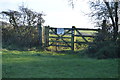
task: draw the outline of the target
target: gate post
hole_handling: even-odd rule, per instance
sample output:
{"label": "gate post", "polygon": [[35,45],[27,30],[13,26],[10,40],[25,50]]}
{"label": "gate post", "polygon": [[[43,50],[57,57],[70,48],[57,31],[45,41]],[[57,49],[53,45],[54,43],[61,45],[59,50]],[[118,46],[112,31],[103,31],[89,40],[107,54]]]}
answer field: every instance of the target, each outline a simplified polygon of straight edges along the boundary
{"label": "gate post", "polygon": [[49,46],[49,26],[45,26],[43,32],[43,36],[44,38],[43,40],[44,46],[45,51],[47,49],[45,48]]}
{"label": "gate post", "polygon": [[107,30],[106,32],[106,20],[103,20],[102,27],[102,34],[101,32],[102,36],[101,34],[101,40],[104,41]]}
{"label": "gate post", "polygon": [[38,34],[39,41],[40,49],[42,49],[42,28],[41,24],[36,25],[38,26],[38,33],[39,35]]}
{"label": "gate post", "polygon": [[71,35],[71,50],[74,51],[74,34],[75,26],[72,26]]}
{"label": "gate post", "polygon": [[77,48],[77,43],[75,43],[77,41],[77,37],[75,35],[77,35],[76,28],[74,28],[74,50]]}

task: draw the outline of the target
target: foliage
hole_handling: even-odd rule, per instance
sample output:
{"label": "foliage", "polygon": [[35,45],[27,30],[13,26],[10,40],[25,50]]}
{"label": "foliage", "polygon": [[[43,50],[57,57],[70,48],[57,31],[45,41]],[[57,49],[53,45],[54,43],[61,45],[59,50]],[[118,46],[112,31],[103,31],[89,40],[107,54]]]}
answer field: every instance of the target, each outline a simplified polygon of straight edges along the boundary
{"label": "foliage", "polygon": [[[96,24],[97,22],[97,25],[95,26],[101,27],[102,22],[103,20],[107,20],[109,22],[108,25],[111,25],[109,27],[113,28],[111,29],[113,34],[112,36],[114,37],[112,37],[115,42],[117,40],[118,30],[118,19],[119,9],[118,11],[120,2],[119,0],[114,1],[116,0],[109,0],[111,1],[107,0],[99,0],[91,1],[89,0],[90,10],[91,8],[91,13],[90,13],[87,15],[93,19]],[[75,4],[73,3],[77,0],[68,0],[70,3],[73,8]]]}
{"label": "foliage", "polygon": [[38,30],[33,28],[33,29],[29,31],[25,31],[21,32],[21,35],[14,30],[13,28],[9,27],[3,27],[2,30],[2,40],[3,48],[15,49],[19,49],[20,48],[21,49],[26,48],[30,48],[38,45]]}
{"label": "foliage", "polygon": [[32,10],[25,7],[24,8],[24,4],[23,6],[19,6],[19,11],[10,10],[8,11],[2,11],[1,14],[2,15],[4,16],[3,19],[8,19],[8,21],[12,24],[14,28],[17,28],[21,26],[28,26],[28,27],[32,26],[36,26],[38,24],[43,23],[46,21],[41,17],[44,15],[41,11],[41,13],[38,13]]}
{"label": "foliage", "polygon": [[100,30],[96,37],[95,37],[93,41],[95,44],[93,45],[89,45],[88,50],[87,48],[87,52],[88,56],[97,58],[101,59],[100,58],[102,59],[105,58],[103,59],[108,58],[119,58],[120,57],[120,53],[119,55],[120,51],[119,52],[120,48],[120,44],[119,46],[120,41],[119,43],[120,38],[120,34],[118,34],[117,39],[117,41],[113,41],[111,35],[112,37],[112,33],[108,31],[110,30],[106,28],[108,26],[103,26],[106,24],[102,25],[104,28],[105,29]]}
{"label": "foliage", "polygon": [[[118,8],[119,10],[120,1],[118,0],[99,0],[91,1],[89,0],[90,10],[91,8],[91,13],[90,13],[87,15],[93,19],[96,24],[97,22],[97,26],[101,28],[103,30],[99,31],[99,32],[93,42],[96,44],[92,45],[89,45],[86,51],[86,54],[91,57],[100,58],[116,58],[120,57],[120,38],[120,34],[118,34],[118,18],[119,12]],[[74,1],[76,0],[69,0],[72,6],[74,6]]]}
{"label": "foliage", "polygon": [[[90,10],[91,8],[92,12],[88,15],[95,20],[97,20],[97,23],[99,19],[99,21],[104,20],[109,20],[110,17],[109,14],[108,10],[106,6],[103,1],[97,0],[95,1],[89,1]],[[111,11],[114,11],[114,3],[112,3],[110,4],[111,8]],[[115,15],[113,14],[112,14],[113,16]]]}
{"label": "foliage", "polygon": [[44,13],[38,13],[23,6],[20,6],[19,9],[21,11],[15,11],[11,10],[7,11],[2,11],[1,14],[2,15],[8,19],[10,23],[9,26],[2,26],[2,34],[3,48],[6,47],[12,48],[10,47],[13,46],[13,48],[30,48],[36,46],[36,47],[39,46],[39,27],[41,27],[42,23],[44,23],[45,20],[42,18],[43,14]]}
{"label": "foliage", "polygon": [[101,26],[101,21],[104,20],[110,21],[109,22],[109,24],[113,25],[109,27],[113,28],[112,30],[111,28],[113,35],[111,36],[115,42],[117,40],[118,30],[118,13],[119,15],[118,10],[119,6],[118,8],[120,2],[118,1],[115,2],[114,0],[111,0],[111,2],[105,0],[101,1],[99,0],[95,0],[97,1],[91,1],[89,2],[91,11],[93,12],[90,13],[90,17],[91,17],[96,21],[97,21],[98,24],[97,25],[101,27],[100,24]]}
{"label": "foliage", "polygon": [[91,45],[88,47],[86,52],[88,52],[86,54],[91,57],[97,58],[100,59],[113,58],[119,58],[120,56],[119,52],[120,54],[119,48],[120,50],[120,47],[118,43],[110,41],[105,41],[103,42],[97,42],[96,44],[92,45]]}
{"label": "foliage", "polygon": [[[120,58],[120,53],[119,55],[120,51],[120,44],[119,46],[120,41],[119,43],[120,38],[120,34],[118,34],[117,39],[117,41],[113,41],[111,35],[112,37],[112,33],[108,31],[110,30],[108,28],[108,30],[105,28],[104,30],[100,30],[98,34],[97,33],[97,37],[95,37],[93,42],[96,44],[92,45],[89,45],[88,50],[87,48],[87,52],[88,56],[97,58],[101,59],[105,58],[103,59],[110,58]],[[107,26],[103,26],[105,27]]]}

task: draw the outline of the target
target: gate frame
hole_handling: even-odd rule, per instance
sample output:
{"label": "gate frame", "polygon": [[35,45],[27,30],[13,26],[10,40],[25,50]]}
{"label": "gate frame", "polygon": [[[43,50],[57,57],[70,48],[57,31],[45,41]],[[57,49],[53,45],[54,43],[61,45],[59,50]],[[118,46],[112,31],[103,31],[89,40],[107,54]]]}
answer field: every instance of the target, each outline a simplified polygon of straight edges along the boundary
{"label": "gate frame", "polygon": [[[58,28],[54,28],[49,26],[44,26],[43,29],[43,39],[44,49],[47,50],[45,49],[50,46],[54,46],[58,47],[56,46],[66,47],[70,47],[73,52],[75,48],[75,43],[76,43],[80,44],[78,43],[83,44],[92,44],[92,42],[88,42],[85,38],[86,37],[96,37],[94,36],[90,35],[92,36],[88,35],[82,35],[80,31],[78,30],[83,30],[94,31],[98,31],[98,33],[100,29],[96,29],[82,28],[77,28],[74,26],[71,27],[73,28],[64,28],[64,30],[69,30],[62,35],[60,37],[59,34],[58,35],[55,31],[51,31],[56,35],[58,36],[56,37],[51,37],[49,36],[50,32],[49,30],[52,29],[50,30],[56,29]],[[59,45],[54,45],[50,44],[49,46],[49,42],[51,42],[49,39],[51,38],[56,38],[56,39],[57,40],[57,37],[59,40],[59,38],[63,40],[61,41],[64,42],[66,44],[68,45],[67,46]],[[68,33],[69,32],[71,32],[71,42],[67,42],[63,39],[61,38],[68,38],[66,37],[62,37]],[[76,41],[75,37],[82,37],[83,38],[85,42],[76,42],[75,39]],[[52,43],[57,42],[61,42],[59,41],[52,41],[54,42]],[[76,31],[77,33],[80,35],[76,35]],[[71,46],[69,45],[68,44],[69,43],[71,43]]]}

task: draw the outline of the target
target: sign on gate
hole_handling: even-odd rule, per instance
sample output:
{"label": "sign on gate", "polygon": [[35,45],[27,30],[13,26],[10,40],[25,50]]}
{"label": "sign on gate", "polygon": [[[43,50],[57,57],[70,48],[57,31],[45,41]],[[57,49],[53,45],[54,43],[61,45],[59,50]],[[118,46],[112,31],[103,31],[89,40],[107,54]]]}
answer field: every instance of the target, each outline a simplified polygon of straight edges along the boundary
{"label": "sign on gate", "polygon": [[[90,41],[85,37],[91,37],[89,38],[93,37],[92,38],[96,37],[96,35],[88,35],[84,34],[84,35],[79,31],[85,31],[83,30],[88,31],[95,31],[95,34],[97,30],[98,31],[101,29],[90,29],[86,28],[88,29],[84,28],[75,28],[74,26],[71,28],[59,28],[45,27],[45,39],[44,37],[45,41],[45,47],[54,46],[56,46],[56,48],[59,47],[70,47],[73,52],[75,48],[75,44],[81,45],[82,44],[93,44],[91,43],[95,44],[94,43]],[[76,37],[80,38],[79,37],[83,39],[82,41],[76,40]]]}
{"label": "sign on gate", "polygon": [[64,28],[57,28],[57,34],[64,34]]}

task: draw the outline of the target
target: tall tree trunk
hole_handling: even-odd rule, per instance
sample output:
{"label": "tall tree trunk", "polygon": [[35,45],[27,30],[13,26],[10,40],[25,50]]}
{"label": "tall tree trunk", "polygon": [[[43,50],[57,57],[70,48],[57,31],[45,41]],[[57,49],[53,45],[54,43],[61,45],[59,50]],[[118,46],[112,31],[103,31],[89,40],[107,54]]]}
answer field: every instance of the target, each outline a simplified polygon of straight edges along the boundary
{"label": "tall tree trunk", "polygon": [[117,39],[118,31],[118,11],[117,13],[118,9],[118,2],[115,2],[115,25],[114,34],[113,38],[114,36],[114,41],[118,40]]}
{"label": "tall tree trunk", "polygon": [[118,30],[118,17],[117,13],[118,7],[118,2],[115,2],[115,21],[113,15],[112,16],[112,11],[110,7],[109,2],[108,2],[105,0],[104,1],[104,2],[106,5],[108,9],[111,21],[112,21],[113,29],[113,40],[116,41],[117,40]]}

